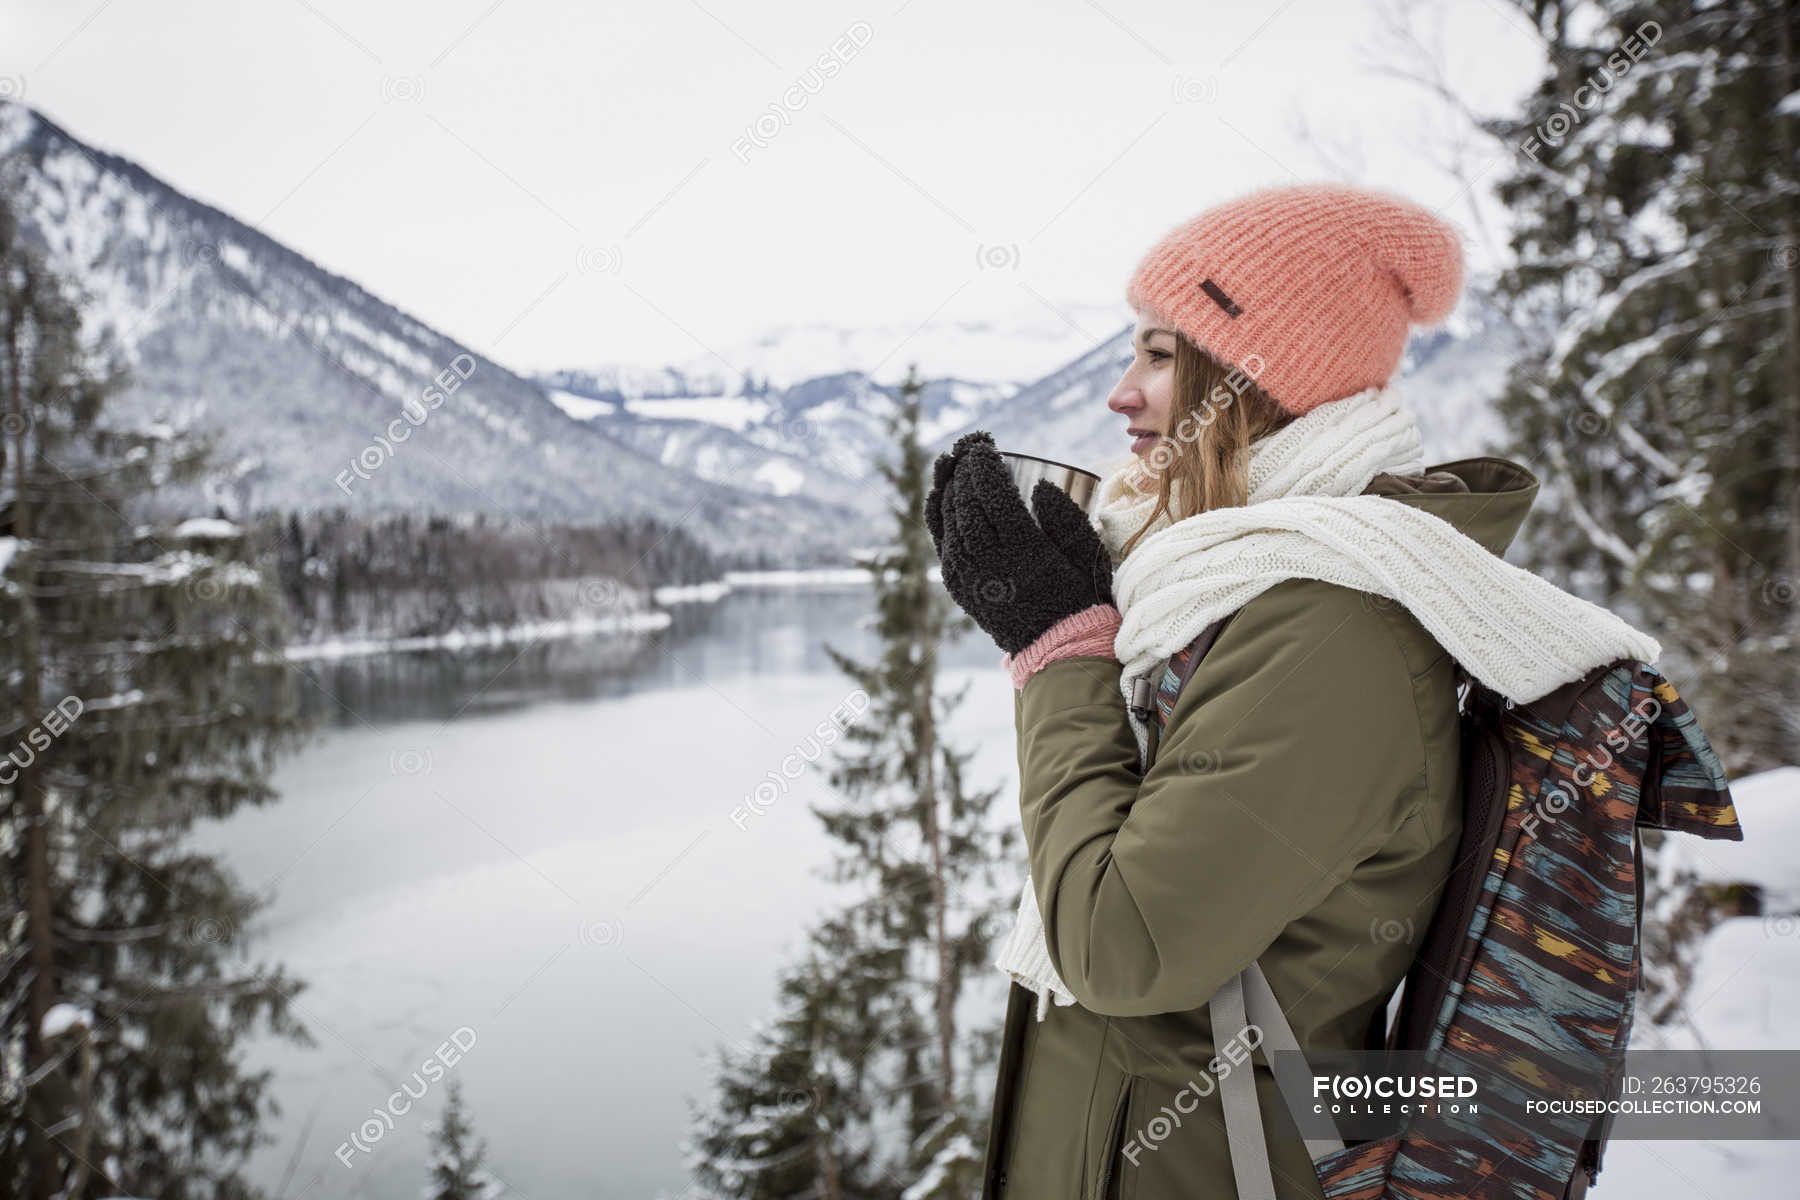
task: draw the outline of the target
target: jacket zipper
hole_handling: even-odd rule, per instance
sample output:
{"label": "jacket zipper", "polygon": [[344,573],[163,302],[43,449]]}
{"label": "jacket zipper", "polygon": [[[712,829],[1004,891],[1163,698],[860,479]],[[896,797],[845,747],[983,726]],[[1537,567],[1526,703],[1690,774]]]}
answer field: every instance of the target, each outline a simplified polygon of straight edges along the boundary
{"label": "jacket zipper", "polygon": [[1121,1155],[1125,1126],[1128,1117],[1130,1097],[1134,1080],[1131,1075],[1126,1075],[1123,1080],[1120,1094],[1116,1101],[1105,1144],[1104,1157],[1093,1196],[1094,1200],[1106,1200],[1108,1186],[1111,1181],[1117,1161]]}

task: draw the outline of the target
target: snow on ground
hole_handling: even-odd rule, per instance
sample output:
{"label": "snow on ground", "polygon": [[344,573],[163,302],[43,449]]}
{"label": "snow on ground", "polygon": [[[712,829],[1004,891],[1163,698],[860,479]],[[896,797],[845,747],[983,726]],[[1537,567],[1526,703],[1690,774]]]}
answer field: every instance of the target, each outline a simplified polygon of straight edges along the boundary
{"label": "snow on ground", "polygon": [[1706,881],[1752,883],[1763,889],[1765,913],[1788,914],[1800,913],[1800,787],[1800,767],[1787,766],[1731,782],[1730,788],[1745,835],[1741,842],[1709,841],[1691,837],[1670,838],[1659,866],[1665,880],[1677,873],[1691,873]]}
{"label": "snow on ground", "polygon": [[810,587],[825,584],[868,584],[871,580],[871,572],[861,567],[784,569],[749,571],[726,571],[724,581],[731,586],[797,586]]}
{"label": "snow on ground", "polygon": [[630,412],[643,416],[657,418],[685,418],[703,421],[739,432],[764,420],[772,409],[770,402],[758,398],[732,395],[718,395],[628,400],[626,406]]}
{"label": "snow on ground", "polygon": [[514,642],[575,637],[593,634],[631,633],[663,628],[672,623],[672,616],[662,611],[641,611],[593,618],[575,618],[538,622],[528,622],[508,627],[454,631],[436,635],[381,639],[336,639],[313,643],[292,643],[282,651],[289,661],[330,659],[429,649],[459,649],[480,646],[495,646]]}
{"label": "snow on ground", "polygon": [[[1800,884],[1800,858],[1794,850],[1800,829],[1800,768],[1786,767],[1733,781],[1731,788],[1745,840],[1732,844],[1671,834],[1661,869],[1684,867],[1711,881],[1759,883],[1764,889],[1764,915],[1732,918],[1717,926],[1705,940],[1688,996],[1689,1024],[1668,1029],[1662,1036],[1641,1024],[1633,1029],[1633,1048],[1745,1050],[1800,1050]],[[1800,1140],[1676,1141],[1609,1142],[1593,1195],[1638,1200],[1762,1200],[1795,1195],[1800,1172]]]}
{"label": "snow on ground", "polygon": [[585,421],[615,412],[618,407],[614,402],[577,395],[561,389],[547,388],[546,393],[555,405],[572,418],[579,421]]}
{"label": "snow on ground", "polygon": [[216,518],[196,517],[183,521],[174,531],[172,536],[176,539],[209,539],[220,540],[240,537],[241,530],[230,521]]}
{"label": "snow on ground", "polygon": [[652,598],[656,604],[666,606],[677,603],[715,601],[730,593],[730,585],[720,580],[703,583],[683,585],[666,585],[652,590]]}
{"label": "snow on ground", "polygon": [[799,491],[805,482],[805,474],[790,463],[781,459],[771,459],[754,473],[753,479],[768,486],[773,493],[779,496],[786,496]]}

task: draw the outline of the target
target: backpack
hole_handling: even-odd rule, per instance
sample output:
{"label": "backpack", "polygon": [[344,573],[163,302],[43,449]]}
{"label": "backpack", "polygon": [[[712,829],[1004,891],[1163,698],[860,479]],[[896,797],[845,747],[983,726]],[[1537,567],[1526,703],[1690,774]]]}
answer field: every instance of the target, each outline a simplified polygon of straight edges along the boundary
{"label": "backpack", "polygon": [[[1365,1050],[1424,1052],[1434,1071],[1516,1083],[1520,1094],[1551,1095],[1575,1080],[1603,1080],[1602,1096],[1617,1097],[1640,978],[1639,944],[1644,893],[1640,827],[1735,841],[1743,836],[1718,756],[1673,685],[1649,664],[1621,658],[1526,704],[1513,704],[1456,667],[1462,750],[1463,825],[1456,862],[1405,982],[1391,1029],[1384,1004],[1373,1014]],[[1612,1114],[1593,1125],[1548,1119],[1513,1121],[1486,1104],[1484,1116],[1408,1115],[1395,1135],[1359,1142],[1313,1137],[1306,1142],[1325,1200],[1442,1200],[1450,1196],[1579,1200],[1597,1177]],[[1262,1119],[1250,1071],[1224,1074],[1219,1088],[1238,1195],[1245,1200],[1275,1200]],[[1287,1050],[1301,1063],[1300,1047],[1259,965],[1253,962],[1208,1001],[1214,1029],[1259,1026],[1265,1055]],[[1152,696],[1148,676],[1134,690],[1132,709],[1148,726],[1152,752],[1184,686],[1230,615],[1171,657]]]}

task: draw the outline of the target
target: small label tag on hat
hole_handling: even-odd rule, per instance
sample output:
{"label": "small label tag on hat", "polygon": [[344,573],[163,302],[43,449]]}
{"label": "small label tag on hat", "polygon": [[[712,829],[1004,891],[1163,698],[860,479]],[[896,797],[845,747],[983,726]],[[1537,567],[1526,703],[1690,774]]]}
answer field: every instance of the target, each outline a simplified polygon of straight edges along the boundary
{"label": "small label tag on hat", "polygon": [[1241,309],[1213,280],[1209,278],[1202,281],[1200,286],[1203,291],[1226,312],[1229,317],[1235,318],[1241,314]]}

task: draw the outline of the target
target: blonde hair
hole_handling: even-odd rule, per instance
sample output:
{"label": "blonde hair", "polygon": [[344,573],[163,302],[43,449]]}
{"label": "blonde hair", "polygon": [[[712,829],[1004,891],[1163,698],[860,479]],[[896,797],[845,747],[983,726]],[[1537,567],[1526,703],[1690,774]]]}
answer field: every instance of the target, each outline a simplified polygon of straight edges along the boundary
{"label": "blonde hair", "polygon": [[[1126,556],[1162,513],[1167,513],[1171,522],[1217,508],[1244,505],[1248,499],[1248,460],[1250,443],[1289,424],[1296,416],[1280,408],[1253,380],[1264,364],[1258,355],[1249,355],[1242,367],[1228,366],[1177,332],[1171,404],[1167,428],[1152,453],[1137,462],[1137,479],[1154,478],[1159,498],[1142,526],[1123,544],[1120,557]],[[1184,511],[1177,513],[1171,508],[1175,492],[1179,494]]]}

